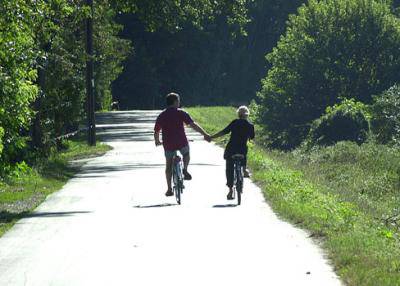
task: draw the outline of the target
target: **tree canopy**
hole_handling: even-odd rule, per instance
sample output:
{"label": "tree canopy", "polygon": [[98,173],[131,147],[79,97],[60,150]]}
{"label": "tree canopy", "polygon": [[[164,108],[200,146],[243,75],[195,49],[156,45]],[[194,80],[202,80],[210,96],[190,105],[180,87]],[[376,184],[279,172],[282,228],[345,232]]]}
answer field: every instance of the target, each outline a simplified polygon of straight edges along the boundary
{"label": "tree canopy", "polygon": [[290,17],[287,30],[275,48],[267,57],[272,66],[263,82],[263,87],[260,93],[261,107],[260,120],[266,125],[272,145],[287,148],[297,146],[307,135],[311,122],[322,115],[327,107],[338,103],[345,98],[353,98],[364,103],[371,103],[373,95],[380,93],[400,80],[400,57],[400,21],[392,12],[390,2],[370,0],[326,0],[322,1],[310,0],[308,4],[302,6],[297,14]]}
{"label": "tree canopy", "polygon": [[243,104],[249,102],[260,88],[260,79],[264,77],[269,67],[265,58],[265,53],[271,51],[284,31],[289,14],[293,13],[305,1],[301,0],[291,1],[265,0],[259,0],[246,4],[248,21],[243,27],[245,34],[227,20],[228,14],[218,14],[211,19],[203,20],[201,29],[190,21],[182,22],[179,30],[173,30],[162,28],[152,32],[148,30],[145,22],[136,14],[125,14],[119,17],[119,22],[125,27],[121,36],[134,42],[134,51],[126,62],[124,71],[113,85],[114,98],[120,102],[120,107],[125,109],[144,108],[163,108],[164,104],[163,96],[172,90],[176,91],[182,95],[184,105],[201,105]]}
{"label": "tree canopy", "polygon": [[141,20],[146,31],[153,32],[163,29],[172,34],[182,30],[181,23],[189,23],[198,30],[202,30],[204,22],[210,23],[220,15],[224,13],[225,20],[237,34],[244,33],[240,30],[247,21],[245,0],[227,1],[179,1],[127,0],[123,1],[107,0],[94,0],[94,14],[91,16],[91,9],[85,5],[86,1],[76,0],[44,0],[30,1],[14,0],[0,2],[0,160],[1,174],[11,164],[40,155],[46,155],[55,145],[55,138],[76,129],[85,122],[86,97],[85,92],[85,68],[87,57],[85,50],[85,19],[93,16],[94,28],[94,50],[96,110],[110,110],[112,99],[111,83],[123,72],[123,62],[132,52],[132,44],[130,39],[124,39],[119,36],[123,26],[116,21],[117,16],[129,13]]}

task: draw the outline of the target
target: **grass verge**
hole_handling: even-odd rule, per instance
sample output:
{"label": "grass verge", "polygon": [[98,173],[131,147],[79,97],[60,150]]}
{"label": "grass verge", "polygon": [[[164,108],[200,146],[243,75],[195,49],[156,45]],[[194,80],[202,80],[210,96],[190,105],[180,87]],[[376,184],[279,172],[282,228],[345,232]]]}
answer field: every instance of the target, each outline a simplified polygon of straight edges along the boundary
{"label": "grass verge", "polygon": [[[367,194],[375,188],[365,186],[365,182],[369,182],[369,186],[375,186],[383,178],[391,179],[395,185],[394,173],[389,171],[373,176],[378,170],[386,167],[381,164],[377,167],[369,168],[380,162],[376,154],[377,150],[371,152],[368,162],[354,155],[361,150],[353,146],[353,150],[346,149],[346,154],[339,143],[336,150],[328,149],[320,150],[316,153],[303,153],[299,150],[287,153],[267,150],[259,146],[251,146],[248,158],[253,174],[253,178],[260,186],[274,210],[283,218],[288,220],[309,231],[312,237],[317,238],[327,253],[342,281],[347,285],[386,286],[400,285],[400,248],[399,235],[395,226],[385,223],[377,214],[382,215],[389,201],[396,200],[395,192],[387,192],[379,196]],[[203,107],[187,109],[195,120],[211,133],[223,128],[235,117],[234,109],[227,107]],[[382,162],[394,156],[389,154]],[[363,191],[358,190],[364,183]],[[375,147],[382,151],[383,147]],[[356,191],[362,195],[355,195]],[[369,204],[362,203],[367,200]]]}
{"label": "grass verge", "polygon": [[6,178],[0,180],[0,237],[13,226],[17,220],[27,215],[41,203],[50,194],[60,189],[79,169],[79,164],[72,165],[68,163],[73,160],[98,156],[102,155],[112,148],[104,144],[98,144],[94,147],[88,146],[83,138],[79,137],[65,142],[65,150],[52,154],[48,159],[39,160],[32,168],[22,163],[18,169]]}

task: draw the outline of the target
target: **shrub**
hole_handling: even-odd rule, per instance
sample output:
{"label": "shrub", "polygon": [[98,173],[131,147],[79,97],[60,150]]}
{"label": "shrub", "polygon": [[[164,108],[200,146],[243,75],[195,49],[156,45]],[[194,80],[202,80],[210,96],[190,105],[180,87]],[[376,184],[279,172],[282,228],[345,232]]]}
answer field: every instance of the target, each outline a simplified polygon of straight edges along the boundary
{"label": "shrub", "polygon": [[267,57],[272,66],[262,83],[263,87],[259,95],[261,102],[260,118],[270,133],[271,143],[286,148],[293,148],[300,144],[308,134],[310,123],[321,116],[327,107],[337,104],[341,98],[354,98],[358,101],[368,104],[372,102],[372,95],[380,93],[400,80],[400,28],[399,19],[393,14],[389,1],[365,0],[311,0],[298,10],[298,14],[290,17],[286,33],[280,40],[277,46]]}
{"label": "shrub", "polygon": [[386,91],[382,94],[374,97],[374,103],[371,109],[372,113],[371,128],[378,142],[385,144],[392,142],[399,143],[400,139],[400,85],[395,85]]}
{"label": "shrub", "polygon": [[328,107],[325,114],[320,118],[314,121],[310,130],[307,142],[310,146],[319,145],[332,145],[340,141],[351,141],[359,144],[364,142],[367,138],[369,131],[369,116],[366,105],[363,104],[354,100],[349,100],[345,99],[343,102],[332,107]]}

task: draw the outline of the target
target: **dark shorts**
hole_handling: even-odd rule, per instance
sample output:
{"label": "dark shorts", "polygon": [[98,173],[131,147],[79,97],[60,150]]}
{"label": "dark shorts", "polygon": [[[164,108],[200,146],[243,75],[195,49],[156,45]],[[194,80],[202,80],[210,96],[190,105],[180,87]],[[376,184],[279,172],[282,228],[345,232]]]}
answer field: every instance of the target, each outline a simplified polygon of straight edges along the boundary
{"label": "dark shorts", "polygon": [[[185,145],[187,146],[180,148],[182,149],[176,150],[180,152],[182,156],[185,156],[189,154],[190,152],[190,150],[189,145]],[[165,155],[166,159],[172,159],[176,151],[171,151],[165,150]]]}

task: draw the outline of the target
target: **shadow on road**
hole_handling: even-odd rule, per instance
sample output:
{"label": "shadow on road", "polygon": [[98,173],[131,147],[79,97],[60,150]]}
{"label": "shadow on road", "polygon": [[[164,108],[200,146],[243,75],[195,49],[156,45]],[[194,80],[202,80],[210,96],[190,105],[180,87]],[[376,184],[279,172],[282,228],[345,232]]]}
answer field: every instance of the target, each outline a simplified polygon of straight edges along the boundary
{"label": "shadow on road", "polygon": [[92,213],[89,211],[79,211],[57,212],[37,212],[29,213],[31,212],[14,213],[6,211],[1,211],[0,214],[0,223],[7,223],[16,220],[24,218],[34,218],[38,217],[42,218],[63,217],[73,216],[79,214],[85,214]]}
{"label": "shadow on road", "polygon": [[222,205],[214,205],[213,208],[229,208],[236,207],[239,205],[235,204],[224,204]]}
{"label": "shadow on road", "polygon": [[102,124],[129,124],[134,122],[143,123],[153,123],[155,118],[162,111],[146,112],[141,112],[141,113],[129,111],[121,111],[117,112],[96,113],[96,123],[101,125]]}
{"label": "shadow on road", "polygon": [[148,205],[139,205],[133,207],[135,208],[160,208],[165,207],[178,206],[178,204],[175,204],[166,203],[162,204]]}

